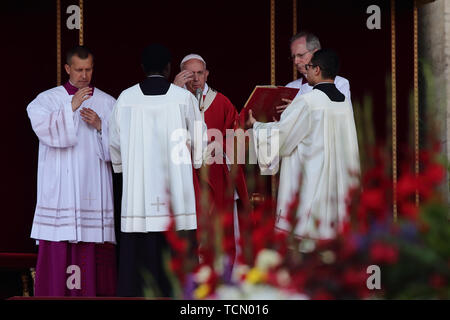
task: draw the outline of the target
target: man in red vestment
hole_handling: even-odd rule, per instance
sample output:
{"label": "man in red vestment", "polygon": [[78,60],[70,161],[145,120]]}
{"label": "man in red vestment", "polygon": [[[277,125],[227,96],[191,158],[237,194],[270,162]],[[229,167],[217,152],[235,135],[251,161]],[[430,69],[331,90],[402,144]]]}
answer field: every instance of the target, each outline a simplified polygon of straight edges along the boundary
{"label": "man in red vestment", "polygon": [[[194,183],[196,187],[196,198],[197,211],[200,215],[198,219],[200,254],[207,264],[212,261],[207,261],[210,257],[202,255],[202,246],[207,246],[214,242],[213,239],[202,239],[202,229],[213,228],[213,220],[210,215],[218,215],[222,222],[225,239],[224,244],[224,249],[229,255],[233,262],[238,246],[235,241],[239,236],[239,221],[249,207],[249,199],[242,165],[234,165],[234,159],[229,159],[225,153],[227,129],[235,129],[238,112],[227,97],[211,88],[206,83],[209,73],[207,69],[205,60],[197,54],[190,54],[183,59],[180,65],[181,72],[175,77],[174,84],[185,88],[195,95],[199,101],[199,107],[208,129],[208,149],[206,155],[206,174],[197,169]],[[199,185],[204,186],[202,189]]]}

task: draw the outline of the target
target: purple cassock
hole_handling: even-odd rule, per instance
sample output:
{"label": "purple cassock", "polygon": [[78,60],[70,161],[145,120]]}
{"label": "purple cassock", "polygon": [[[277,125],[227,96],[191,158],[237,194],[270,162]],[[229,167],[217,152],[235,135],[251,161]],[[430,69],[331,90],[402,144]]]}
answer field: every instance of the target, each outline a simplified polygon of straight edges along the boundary
{"label": "purple cassock", "polygon": [[[116,266],[115,245],[108,243],[103,244],[89,243],[71,243],[64,241],[58,242],[39,240],[39,248],[36,277],[35,296],[82,296],[86,297],[105,296],[116,296],[116,280],[117,282]],[[71,266],[75,266],[79,267],[79,283],[75,280],[76,272]]]}

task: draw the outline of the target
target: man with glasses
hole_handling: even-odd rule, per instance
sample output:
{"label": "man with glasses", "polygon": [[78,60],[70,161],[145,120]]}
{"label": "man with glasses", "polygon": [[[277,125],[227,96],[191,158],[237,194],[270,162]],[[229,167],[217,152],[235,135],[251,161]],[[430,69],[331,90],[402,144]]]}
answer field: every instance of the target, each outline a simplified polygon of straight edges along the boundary
{"label": "man with glasses", "polygon": [[[312,90],[312,86],[308,84],[306,77],[307,72],[305,66],[310,63],[312,56],[316,51],[321,49],[321,45],[319,39],[313,34],[305,31],[297,34],[292,37],[290,43],[291,55],[291,59],[297,68],[298,72],[303,76],[298,79],[287,84],[286,87],[297,88],[299,89],[297,96],[303,94],[310,92]],[[337,75],[334,83],[339,91],[345,95],[351,101],[349,80]],[[284,99],[287,104],[277,107],[279,113],[283,112],[292,100]]]}
{"label": "man with glasses", "polygon": [[[295,236],[301,239],[300,251],[309,251],[314,249],[314,240],[331,239],[341,232],[344,225],[348,219],[345,200],[350,189],[358,186],[359,162],[358,144],[353,112],[349,99],[336,88],[335,80],[339,64],[337,56],[332,50],[317,50],[308,64],[304,65],[308,83],[314,88],[308,93],[297,96],[283,114],[278,122],[263,123],[256,120],[250,111],[247,126],[252,128],[260,167],[273,167],[280,157],[282,159],[277,202],[277,216],[276,229],[290,233],[293,227]],[[292,220],[289,216],[289,208],[297,195],[300,201],[296,211],[297,225],[291,226]],[[274,148],[279,152],[271,152],[269,156],[265,151]]]}

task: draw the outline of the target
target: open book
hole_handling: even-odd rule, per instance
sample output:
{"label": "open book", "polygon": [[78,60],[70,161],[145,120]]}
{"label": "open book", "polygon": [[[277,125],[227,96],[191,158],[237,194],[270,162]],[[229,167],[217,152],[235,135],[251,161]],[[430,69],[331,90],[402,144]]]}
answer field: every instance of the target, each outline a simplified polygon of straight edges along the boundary
{"label": "open book", "polygon": [[248,113],[251,109],[254,117],[259,121],[264,122],[272,122],[274,118],[279,121],[281,114],[277,112],[276,107],[282,105],[287,104],[281,99],[286,99],[293,100],[300,89],[281,86],[256,86],[247,101],[240,113],[239,118],[241,126],[248,120]]}

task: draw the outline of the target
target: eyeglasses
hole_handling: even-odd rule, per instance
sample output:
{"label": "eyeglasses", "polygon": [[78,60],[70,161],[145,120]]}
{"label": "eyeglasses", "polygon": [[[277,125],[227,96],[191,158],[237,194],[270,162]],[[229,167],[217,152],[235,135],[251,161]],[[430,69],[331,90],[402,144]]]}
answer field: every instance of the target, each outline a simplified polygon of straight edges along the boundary
{"label": "eyeglasses", "polygon": [[301,54],[300,53],[293,55],[292,55],[288,58],[293,61],[297,58],[301,59],[302,58],[308,53],[312,51],[309,50]]}
{"label": "eyeglasses", "polygon": [[311,67],[317,67],[317,65],[311,64],[305,64],[305,70],[308,70],[310,66]]}

